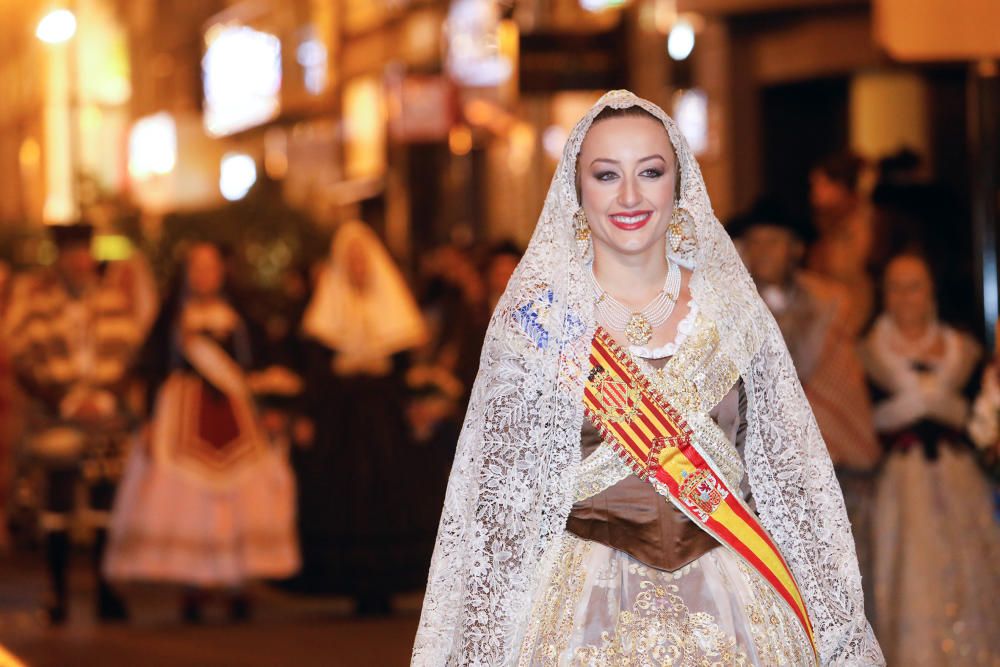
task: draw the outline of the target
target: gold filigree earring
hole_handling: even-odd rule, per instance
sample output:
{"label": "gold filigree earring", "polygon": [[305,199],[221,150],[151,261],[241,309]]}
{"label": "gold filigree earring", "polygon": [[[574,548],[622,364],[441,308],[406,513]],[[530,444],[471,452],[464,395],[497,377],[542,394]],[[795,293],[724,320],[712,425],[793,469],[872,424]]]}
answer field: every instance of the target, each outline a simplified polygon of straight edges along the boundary
{"label": "gold filigree earring", "polygon": [[685,231],[687,211],[679,206],[675,205],[672,214],[670,223],[668,226],[668,237],[670,246],[675,253],[680,252],[686,240]]}
{"label": "gold filigree earring", "polygon": [[579,254],[583,258],[587,258],[590,249],[591,231],[584,209],[580,207],[573,216],[574,224],[575,238]]}

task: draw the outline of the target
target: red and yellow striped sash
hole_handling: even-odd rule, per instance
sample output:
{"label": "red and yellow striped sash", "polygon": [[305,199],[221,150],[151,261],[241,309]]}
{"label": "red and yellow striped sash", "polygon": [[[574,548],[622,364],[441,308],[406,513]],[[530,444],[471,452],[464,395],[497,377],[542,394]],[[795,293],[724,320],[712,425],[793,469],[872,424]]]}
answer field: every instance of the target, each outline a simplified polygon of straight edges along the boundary
{"label": "red and yellow striped sash", "polygon": [[796,615],[815,649],[813,633],[801,594],[790,570],[777,548],[754,514],[741,499],[711,467],[692,443],[692,431],[678,411],[653,387],[632,360],[603,329],[598,328],[593,340],[590,357],[590,370],[585,384],[584,399],[587,416],[638,476],[666,489],[674,504],[708,533],[738,554],[770,584]]}

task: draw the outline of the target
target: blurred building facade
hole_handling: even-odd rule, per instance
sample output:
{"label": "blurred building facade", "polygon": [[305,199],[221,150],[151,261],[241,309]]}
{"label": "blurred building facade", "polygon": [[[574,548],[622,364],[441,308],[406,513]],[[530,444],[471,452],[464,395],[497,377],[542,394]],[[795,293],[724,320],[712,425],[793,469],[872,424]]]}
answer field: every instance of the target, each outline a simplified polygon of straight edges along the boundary
{"label": "blurred building facade", "polygon": [[149,216],[214,207],[245,194],[257,179],[277,183],[287,202],[323,222],[361,216],[381,231],[394,254],[404,257],[451,238],[527,240],[570,125],[603,90],[625,86],[673,111],[696,148],[719,217],[725,218],[765,191],[786,190],[792,203],[804,206],[808,165],[823,154],[848,146],[873,159],[906,146],[925,156],[929,167],[966,192],[965,105],[967,66],[938,63],[915,65],[895,63],[878,41],[872,3],[865,0],[293,0],[74,0],[66,6],[77,15],[78,31],[62,44],[45,44],[35,37],[35,27],[50,3],[31,1],[1,5],[0,90],[6,103],[0,108],[0,222],[65,222],[82,207],[132,206]]}

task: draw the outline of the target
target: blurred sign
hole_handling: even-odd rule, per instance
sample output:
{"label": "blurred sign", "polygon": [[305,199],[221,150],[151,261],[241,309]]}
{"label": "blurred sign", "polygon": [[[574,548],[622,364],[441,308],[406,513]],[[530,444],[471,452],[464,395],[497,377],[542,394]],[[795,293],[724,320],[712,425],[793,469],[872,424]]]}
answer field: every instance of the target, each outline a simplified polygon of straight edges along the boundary
{"label": "blurred sign", "polygon": [[910,0],[875,0],[873,7],[873,20],[876,39],[896,60],[971,60],[1000,57],[1000,0],[924,0],[917,2]]}
{"label": "blurred sign", "polygon": [[500,49],[500,7],[492,0],[452,0],[447,19],[448,50],[447,67],[454,79],[463,85],[477,87],[488,87],[501,85],[511,77],[514,66],[510,58]]}
{"label": "blurred sign", "polygon": [[284,178],[284,193],[290,204],[306,209],[319,204],[316,194],[333,184],[340,182],[343,178],[340,156],[340,124],[329,117],[296,123],[291,129],[272,128],[265,142],[265,165],[273,177]]}
{"label": "blurred sign", "polygon": [[400,142],[419,142],[442,141],[447,138],[456,116],[456,100],[454,88],[449,79],[442,76],[405,76],[389,81],[390,132],[393,139]]}
{"label": "blurred sign", "polygon": [[[695,12],[708,15],[745,14],[751,14],[759,12],[776,12],[784,10],[797,11],[808,11],[827,7],[831,7],[868,4],[865,0],[666,0],[675,4],[676,12]],[[911,3],[916,0],[906,0]]]}
{"label": "blurred sign", "polygon": [[222,136],[253,127],[276,117],[280,110],[280,96],[282,77],[281,42],[277,36],[240,24],[213,25],[206,33],[207,49],[202,63],[205,100],[204,122],[207,131],[214,136]]}
{"label": "blurred sign", "polygon": [[556,90],[579,90],[610,89],[618,87],[626,80],[626,53],[623,30],[619,28],[610,31],[594,33],[544,32],[521,33],[519,49],[520,56],[519,71],[521,92],[550,92]]}

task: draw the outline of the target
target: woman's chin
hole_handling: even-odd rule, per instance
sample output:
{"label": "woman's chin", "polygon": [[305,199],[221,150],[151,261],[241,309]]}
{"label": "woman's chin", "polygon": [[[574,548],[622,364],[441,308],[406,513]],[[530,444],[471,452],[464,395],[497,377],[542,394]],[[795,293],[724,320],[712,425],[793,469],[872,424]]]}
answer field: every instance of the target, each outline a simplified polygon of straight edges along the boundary
{"label": "woman's chin", "polygon": [[663,238],[657,238],[650,233],[628,232],[616,232],[603,244],[606,251],[615,255],[630,256],[641,255],[662,247]]}

